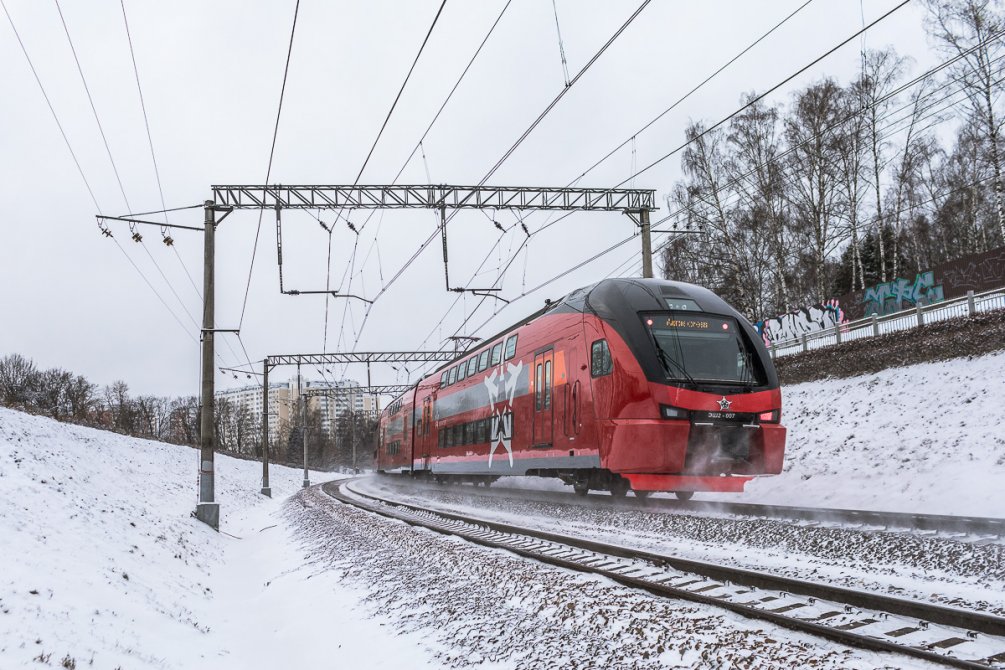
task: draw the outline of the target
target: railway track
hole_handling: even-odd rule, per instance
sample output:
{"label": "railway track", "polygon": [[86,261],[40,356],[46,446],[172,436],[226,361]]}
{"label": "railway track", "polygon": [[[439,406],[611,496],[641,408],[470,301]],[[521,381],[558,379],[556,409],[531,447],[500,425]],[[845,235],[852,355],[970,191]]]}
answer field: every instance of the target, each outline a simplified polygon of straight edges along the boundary
{"label": "railway track", "polygon": [[[536,500],[574,505],[596,504],[598,500],[616,503],[619,508],[635,508],[645,511],[663,511],[693,513],[707,513],[766,519],[795,521],[814,525],[831,524],[861,528],[878,528],[891,531],[923,532],[971,536],[986,539],[1005,538],[1005,518],[907,513],[831,508],[823,508],[716,501],[685,501],[662,498],[648,498],[644,500],[629,497],[613,501],[607,493],[593,493],[583,498],[568,492],[513,488],[498,486],[491,489],[467,488],[464,492],[487,497],[510,497],[517,492],[522,498],[532,497]],[[430,484],[430,490],[444,490],[439,487],[434,488]]]}
{"label": "railway track", "polygon": [[603,576],[622,584],[665,597],[712,605],[750,617],[860,648],[897,653],[957,668],[1005,668],[1005,618],[920,602],[648,552],[441,511],[435,511],[357,491],[351,481],[326,483],[322,489],[335,499],[381,515],[486,546],[505,550],[548,564]]}

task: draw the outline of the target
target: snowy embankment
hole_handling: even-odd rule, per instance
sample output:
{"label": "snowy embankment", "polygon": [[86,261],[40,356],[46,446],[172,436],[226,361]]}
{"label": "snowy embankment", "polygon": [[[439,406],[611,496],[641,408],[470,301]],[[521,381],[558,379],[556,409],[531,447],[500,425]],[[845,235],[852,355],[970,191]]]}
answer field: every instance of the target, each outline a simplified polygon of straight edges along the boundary
{"label": "snowy embankment", "polygon": [[[808,382],[783,388],[783,422],[788,428],[786,462],[782,476],[761,478],[750,483],[741,499],[750,502],[940,514],[1005,517],[1005,380],[1005,351],[978,357],[914,365],[856,377]],[[738,497],[704,495],[700,498],[734,499]]]}
{"label": "snowy embankment", "polygon": [[[375,621],[357,621],[352,609],[362,596],[337,583],[331,575],[312,575],[277,513],[282,499],[299,490],[303,471],[274,466],[271,471],[274,500],[259,495],[261,464],[221,456],[217,457],[217,498],[221,503],[223,532],[217,534],[190,516],[195,507],[198,451],[65,424],[0,408],[0,668],[79,667],[109,668],[212,668],[301,667],[306,659],[315,663],[335,652],[352,667],[394,667],[415,645],[384,630]],[[313,472],[312,481],[327,475]]]}

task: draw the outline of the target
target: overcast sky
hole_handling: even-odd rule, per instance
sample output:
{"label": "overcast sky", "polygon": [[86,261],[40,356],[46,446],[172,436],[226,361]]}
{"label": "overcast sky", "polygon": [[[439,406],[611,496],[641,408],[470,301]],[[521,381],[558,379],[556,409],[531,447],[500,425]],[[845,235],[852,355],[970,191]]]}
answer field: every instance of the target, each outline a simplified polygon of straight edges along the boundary
{"label": "overcast sky", "polygon": [[[162,244],[158,228],[142,229],[143,244],[131,241],[127,224],[112,224],[114,241],[101,235],[94,218],[97,213],[8,22],[0,15],[0,201],[4,212],[0,254],[0,354],[19,352],[45,367],[62,366],[103,385],[122,378],[134,393],[180,395],[198,392],[198,327],[202,307],[179,257],[202,288],[202,234],[177,230],[174,251]],[[125,1],[167,207],[201,204],[214,184],[261,184],[265,178],[295,2],[150,2]],[[796,8],[805,0],[653,1],[490,179],[499,185],[564,186]],[[341,2],[301,1],[271,183],[352,184],[440,4],[440,0]],[[85,93],[54,1],[3,0],[105,215],[161,209],[119,1],[61,0],[61,7],[130,204],[123,200]],[[424,143],[426,164],[418,154],[398,183],[428,183],[459,184],[477,183],[564,86],[552,3],[546,0],[513,0],[484,49]],[[582,186],[612,186],[682,143],[688,120],[717,120],[736,110],[742,93],[766,90],[862,27],[897,4],[897,0],[814,0],[779,30],[580,182]],[[463,212],[449,225],[451,283],[464,286],[489,254],[475,286],[499,285],[510,299],[632,234],[633,225],[623,214],[577,213],[532,239],[498,283],[497,272],[518,250],[524,235],[517,225],[491,254],[500,232],[480,212]],[[443,348],[481,299],[446,294],[439,241],[435,242],[376,300],[362,333],[363,303],[329,301],[327,351]],[[506,1],[449,0],[360,183],[390,184]],[[279,294],[274,214],[264,216],[241,336],[252,362],[268,354],[322,351],[326,298]],[[429,211],[392,211],[375,215],[358,239],[352,293],[376,296],[437,226]],[[638,238],[504,309],[477,332],[502,304],[488,299],[459,332],[487,336],[552,299],[613,272],[638,273]],[[238,327],[259,214],[241,210],[221,224],[217,238],[217,328]],[[577,72],[638,6],[638,2],[558,0],[557,7],[569,70]],[[304,290],[324,289],[329,236],[307,212],[283,214],[285,287]],[[923,31],[921,3],[911,3],[868,32],[866,47],[895,46],[919,72],[937,60]],[[794,89],[829,74],[844,83],[854,76],[861,44],[856,40],[769,98],[784,105]],[[341,282],[358,238],[344,223],[336,223],[332,237],[331,286]],[[634,187],[656,189],[659,203],[680,171],[676,157],[636,178]],[[247,365],[239,342],[222,335],[216,349],[225,365]],[[171,223],[201,225],[202,210],[173,212]],[[374,383],[401,383],[405,373],[375,368]],[[549,219],[540,212],[525,217],[531,231]],[[516,215],[499,211],[494,218],[509,228]],[[220,386],[249,384],[220,373]],[[347,375],[365,382],[365,371],[349,369]],[[358,227],[367,213],[351,214]]]}

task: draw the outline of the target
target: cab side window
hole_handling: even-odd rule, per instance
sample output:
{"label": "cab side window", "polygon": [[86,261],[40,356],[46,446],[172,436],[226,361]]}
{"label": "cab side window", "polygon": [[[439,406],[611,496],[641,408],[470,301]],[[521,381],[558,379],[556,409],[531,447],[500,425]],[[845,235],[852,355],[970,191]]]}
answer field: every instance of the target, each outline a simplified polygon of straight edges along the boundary
{"label": "cab side window", "polygon": [[605,340],[599,340],[592,343],[591,354],[591,376],[596,377],[603,376],[611,373],[613,368],[613,364],[607,341]]}

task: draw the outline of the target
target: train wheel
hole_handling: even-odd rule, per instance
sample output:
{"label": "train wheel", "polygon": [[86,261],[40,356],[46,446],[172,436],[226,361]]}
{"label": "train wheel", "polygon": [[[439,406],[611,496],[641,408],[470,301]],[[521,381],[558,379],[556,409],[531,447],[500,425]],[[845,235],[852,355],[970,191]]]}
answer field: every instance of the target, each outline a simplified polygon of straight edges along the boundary
{"label": "train wheel", "polygon": [[675,495],[679,500],[684,501],[688,501],[693,497],[694,493],[693,491],[674,491]]}
{"label": "train wheel", "polygon": [[634,494],[636,498],[643,500],[647,499],[651,493],[650,491],[645,491],[633,490]]}
{"label": "train wheel", "polygon": [[589,483],[577,481],[573,485],[574,492],[578,496],[585,497],[589,492]]}
{"label": "train wheel", "polygon": [[630,487],[629,483],[623,479],[618,479],[611,483],[610,488],[611,496],[615,498],[625,498]]}

